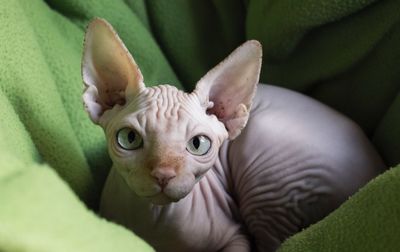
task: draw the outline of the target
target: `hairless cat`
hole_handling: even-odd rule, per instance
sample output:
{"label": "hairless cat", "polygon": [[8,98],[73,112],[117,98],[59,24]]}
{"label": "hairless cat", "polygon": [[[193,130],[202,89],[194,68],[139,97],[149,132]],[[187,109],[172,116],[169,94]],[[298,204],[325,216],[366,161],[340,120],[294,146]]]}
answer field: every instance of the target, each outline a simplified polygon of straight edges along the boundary
{"label": "hairless cat", "polygon": [[301,94],[281,88],[258,83],[262,56],[261,45],[256,41],[248,41],[235,50],[227,58],[201,78],[193,92],[187,93],[167,84],[146,88],[139,68],[119,37],[105,20],[95,18],[89,25],[86,33],[82,66],[82,74],[86,88],[83,95],[85,107],[92,121],[104,129],[113,166],[106,182],[101,199],[100,214],[106,218],[128,227],[159,251],[275,251],[285,239],[327,215],[376,175],[386,168],[377,153],[357,125],[339,113],[320,103]]}

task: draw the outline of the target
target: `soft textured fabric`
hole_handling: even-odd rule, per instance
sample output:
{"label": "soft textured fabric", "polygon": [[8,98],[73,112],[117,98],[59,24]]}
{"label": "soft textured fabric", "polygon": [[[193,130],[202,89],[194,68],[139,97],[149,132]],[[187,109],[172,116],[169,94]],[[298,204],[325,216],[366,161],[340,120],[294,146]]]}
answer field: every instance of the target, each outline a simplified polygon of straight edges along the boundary
{"label": "soft textured fabric", "polygon": [[149,245],[125,229],[100,219],[93,213],[86,210],[83,204],[47,165],[29,164],[20,160],[13,155],[2,152],[0,156],[2,165],[0,172],[0,250],[5,252],[26,251],[32,252],[79,251],[107,252],[112,251],[153,251]]}
{"label": "soft textured fabric", "polygon": [[[238,45],[247,39],[257,39],[263,44],[264,58],[261,81],[268,83],[288,87],[311,95],[344,113],[359,123],[377,147],[388,166],[394,166],[400,162],[400,0],[309,0],[305,1],[283,0],[208,0],[201,1],[170,0],[114,0],[0,0],[0,215],[0,251],[111,251],[144,251],[152,250],[129,231],[100,219],[89,211],[97,209],[99,196],[111,163],[107,154],[104,137],[100,128],[92,124],[83,109],[81,95],[83,87],[80,75],[80,67],[84,30],[89,20],[96,16],[107,19],[116,29],[141,68],[147,85],[167,83],[191,90],[200,77]],[[327,218],[291,239],[283,247],[284,251],[320,250],[327,233],[334,232],[324,250],[380,250],[380,242],[372,243],[370,237],[361,234],[380,234],[381,239],[388,237],[386,250],[394,250],[400,243],[391,239],[395,228],[400,227],[393,211],[399,211],[399,205],[393,199],[400,196],[393,183],[399,168],[393,168],[348,201],[344,206]],[[375,215],[383,210],[384,221]],[[390,223],[395,225],[393,229],[385,227]],[[342,243],[343,247],[335,247],[334,243]],[[364,219],[372,219],[366,226]],[[361,211],[366,205],[370,211]],[[356,221],[345,222],[350,218]]]}

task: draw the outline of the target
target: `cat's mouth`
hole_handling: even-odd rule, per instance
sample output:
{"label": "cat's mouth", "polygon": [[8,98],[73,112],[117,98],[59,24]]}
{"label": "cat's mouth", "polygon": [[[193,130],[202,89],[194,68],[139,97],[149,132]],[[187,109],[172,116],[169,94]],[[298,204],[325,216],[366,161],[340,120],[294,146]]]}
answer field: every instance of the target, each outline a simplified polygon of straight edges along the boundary
{"label": "cat's mouth", "polygon": [[153,204],[158,205],[166,205],[175,202],[179,201],[181,199],[176,199],[169,196],[164,192],[162,191],[154,195],[145,197],[148,200]]}

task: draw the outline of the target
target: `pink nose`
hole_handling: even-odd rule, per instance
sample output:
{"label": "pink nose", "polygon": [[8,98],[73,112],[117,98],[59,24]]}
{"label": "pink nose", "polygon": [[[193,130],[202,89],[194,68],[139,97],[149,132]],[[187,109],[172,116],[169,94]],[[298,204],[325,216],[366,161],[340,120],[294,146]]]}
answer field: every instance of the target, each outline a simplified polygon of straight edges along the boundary
{"label": "pink nose", "polygon": [[151,172],[151,176],[152,176],[157,179],[158,184],[163,188],[166,187],[170,180],[176,177],[176,173],[173,168],[157,168],[159,169],[155,169]]}

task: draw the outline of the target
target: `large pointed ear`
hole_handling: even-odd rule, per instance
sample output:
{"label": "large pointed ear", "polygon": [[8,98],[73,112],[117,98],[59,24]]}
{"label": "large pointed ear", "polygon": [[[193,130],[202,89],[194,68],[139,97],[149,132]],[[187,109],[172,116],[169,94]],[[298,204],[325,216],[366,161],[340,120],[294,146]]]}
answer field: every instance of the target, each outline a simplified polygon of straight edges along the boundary
{"label": "large pointed ear", "polygon": [[103,19],[95,18],[88,26],[85,37],[83,58],[82,59],[82,77],[86,88],[83,95],[83,99],[85,107],[92,121],[98,124],[101,117],[106,110],[113,108],[117,104],[122,105],[128,102],[136,95],[145,88],[142,75],[136,63],[110,24]]}
{"label": "large pointed ear", "polygon": [[218,119],[224,123],[229,135],[230,140],[236,138],[245,126],[249,116],[249,112],[259,79],[262,56],[262,48],[258,41],[252,40],[246,42],[234,51],[224,60],[205,75],[197,84],[194,92],[198,95],[202,103],[207,109],[207,113],[216,115]]}

